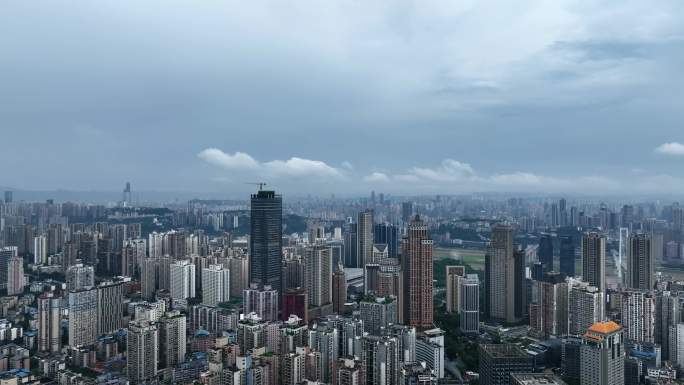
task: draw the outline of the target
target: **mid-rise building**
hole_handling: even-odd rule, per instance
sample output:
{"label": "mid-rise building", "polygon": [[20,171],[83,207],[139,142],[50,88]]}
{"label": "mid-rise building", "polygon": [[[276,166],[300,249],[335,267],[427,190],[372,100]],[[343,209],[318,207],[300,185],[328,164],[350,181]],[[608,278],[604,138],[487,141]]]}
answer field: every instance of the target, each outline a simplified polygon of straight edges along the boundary
{"label": "mid-rise building", "polygon": [[596,287],[592,286],[585,282],[575,279],[570,279],[568,283],[569,290],[568,295],[568,332],[572,335],[582,335],[592,325],[601,321],[601,310],[603,297]]}
{"label": "mid-rise building", "polygon": [[94,268],[88,265],[84,265],[79,263],[74,265],[67,268],[66,274],[66,278],[67,290],[71,291],[75,291],[83,289],[89,287],[93,287],[95,284],[95,275]]}
{"label": "mid-rise building", "polygon": [[479,347],[479,355],[480,361],[479,366],[480,384],[485,385],[511,385],[511,373],[527,373],[534,372],[535,368],[533,360],[527,353],[518,346],[514,344],[481,344]]}
{"label": "mid-rise building", "polygon": [[364,330],[370,334],[375,335],[381,335],[392,325],[397,323],[398,311],[397,301],[393,298],[377,297],[372,297],[362,300],[359,304],[360,315],[364,325]]}

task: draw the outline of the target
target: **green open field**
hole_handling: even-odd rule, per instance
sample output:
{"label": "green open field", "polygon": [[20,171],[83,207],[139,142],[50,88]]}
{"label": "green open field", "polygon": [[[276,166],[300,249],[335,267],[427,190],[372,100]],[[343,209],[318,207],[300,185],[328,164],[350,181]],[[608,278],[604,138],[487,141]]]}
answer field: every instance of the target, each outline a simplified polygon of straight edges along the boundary
{"label": "green open field", "polygon": [[462,261],[462,263],[470,265],[475,270],[484,270],[485,255],[484,251],[468,249],[454,248],[450,248],[436,247],[433,256],[435,260],[446,259],[454,259]]}

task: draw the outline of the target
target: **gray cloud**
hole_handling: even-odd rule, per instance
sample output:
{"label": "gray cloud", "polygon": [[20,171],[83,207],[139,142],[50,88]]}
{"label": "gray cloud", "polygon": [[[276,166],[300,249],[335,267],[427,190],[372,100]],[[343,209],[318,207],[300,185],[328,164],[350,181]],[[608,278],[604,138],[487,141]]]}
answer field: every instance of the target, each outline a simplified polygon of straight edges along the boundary
{"label": "gray cloud", "polygon": [[[477,166],[477,188],[501,191],[515,187],[539,190],[553,184],[557,190],[595,174],[614,183],[596,184],[609,192],[633,178],[632,169],[644,170],[643,174],[681,176],[681,164],[652,150],[679,137],[682,119],[681,100],[684,83],[679,75],[684,58],[684,5],[678,0],[651,2],[628,0],[607,4],[601,1],[509,2],[394,1],[366,2],[185,2],[179,0],[72,2],[62,1],[35,4],[31,1],[9,0],[0,5],[0,132],[4,145],[0,157],[3,168],[0,184],[31,188],[118,189],[125,179],[144,189],[215,191],[248,189],[235,184],[249,177],[274,178],[283,191],[365,192],[365,176],[395,190],[405,188],[393,182],[421,178],[423,190],[445,188],[439,177],[455,178],[441,162],[452,157]],[[197,157],[204,149],[234,149],[245,154],[218,153]],[[361,183],[320,183],[336,174]]]}

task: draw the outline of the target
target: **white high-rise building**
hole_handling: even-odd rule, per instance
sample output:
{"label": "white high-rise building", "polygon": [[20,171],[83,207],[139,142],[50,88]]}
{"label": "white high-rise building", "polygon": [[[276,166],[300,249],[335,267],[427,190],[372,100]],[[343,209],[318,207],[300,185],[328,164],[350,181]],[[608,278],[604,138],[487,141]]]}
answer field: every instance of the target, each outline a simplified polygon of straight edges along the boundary
{"label": "white high-rise building", "polygon": [[358,213],[357,230],[357,259],[361,265],[357,267],[363,267],[368,263],[372,263],[372,255],[374,239],[373,228],[373,211],[369,210],[367,210]]}
{"label": "white high-rise building", "polygon": [[47,237],[42,235],[36,236],[33,240],[31,251],[34,257],[34,264],[47,264]]}
{"label": "white high-rise building", "polygon": [[329,246],[319,245],[307,247],[306,254],[306,285],[309,303],[311,306],[321,306],[332,302],[332,250]]}
{"label": "white high-rise building", "polygon": [[221,265],[210,265],[209,267],[202,269],[202,303],[211,306],[217,306],[219,303],[228,301],[230,297],[230,271]]}
{"label": "white high-rise building", "polygon": [[153,258],[157,258],[163,256],[163,243],[164,237],[162,233],[153,232],[148,235],[148,257]]}
{"label": "white high-rise building", "polygon": [[680,367],[684,367],[684,323],[677,323],[677,324],[669,328],[669,360]]}
{"label": "white high-rise building", "polygon": [[278,320],[279,299],[277,290],[274,289],[269,286],[259,288],[257,284],[252,284],[249,289],[245,289],[243,293],[244,309],[245,314],[255,313],[259,318],[268,321],[274,321]]}
{"label": "white high-rise building", "polygon": [[571,278],[568,281],[568,287],[569,291],[568,298],[568,330],[571,335],[582,335],[592,325],[601,321],[602,295],[597,288],[577,279]]}
{"label": "white high-rise building", "polygon": [[187,299],[195,297],[195,265],[186,260],[180,260],[170,265],[170,294],[173,301],[181,304],[185,304]]}
{"label": "white high-rise building", "polygon": [[138,384],[147,382],[154,379],[157,374],[157,365],[159,357],[159,335],[157,325],[144,321],[142,322],[130,322],[127,335],[127,377],[131,384]]}
{"label": "white high-rise building", "polygon": [[649,291],[629,290],[622,293],[622,323],[625,333],[625,338],[631,341],[639,343],[655,343],[655,325],[656,303],[654,296]]}

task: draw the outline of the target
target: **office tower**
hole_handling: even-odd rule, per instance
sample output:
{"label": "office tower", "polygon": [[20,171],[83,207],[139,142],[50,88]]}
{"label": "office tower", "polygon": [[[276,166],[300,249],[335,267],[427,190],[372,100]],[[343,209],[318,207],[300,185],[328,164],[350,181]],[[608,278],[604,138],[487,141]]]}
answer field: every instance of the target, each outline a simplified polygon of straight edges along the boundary
{"label": "office tower", "polygon": [[465,267],[457,265],[446,266],[446,310],[448,313],[459,312],[461,295],[460,297],[461,282],[465,275]]}
{"label": "office tower", "polygon": [[75,291],[89,287],[93,287],[95,283],[94,282],[95,275],[93,267],[81,264],[76,264],[69,267],[66,272],[66,282],[68,291]]}
{"label": "office tower", "polygon": [[622,224],[621,222],[622,227],[632,228],[631,227],[631,226],[634,220],[634,207],[631,205],[624,205],[622,208]]}
{"label": "office tower", "polygon": [[142,262],[141,267],[140,280],[141,290],[141,294],[143,299],[149,300],[153,299],[156,291],[157,283],[157,260],[153,258],[145,258]]}
{"label": "office tower", "polygon": [[43,293],[38,299],[38,351],[43,352],[58,353],[61,349],[62,338],[61,317],[61,306],[62,298],[58,297],[53,297],[52,293]]}
{"label": "office tower", "polygon": [[12,203],[13,201],[13,192],[8,190],[4,192],[4,201],[7,205],[7,203]]}
{"label": "office tower", "polygon": [[180,260],[170,265],[170,286],[171,284],[170,292],[171,298],[181,306],[186,302],[188,298],[195,298],[195,266],[187,260]]}
{"label": "office tower", "polygon": [[7,266],[7,295],[11,296],[16,295],[23,293],[26,282],[24,274],[23,263],[23,259],[19,257],[13,257],[9,259]]}
{"label": "office tower", "polygon": [[444,378],[445,352],[444,337],[444,333],[441,329],[435,328],[436,329],[426,330],[416,341],[416,360],[419,362],[425,362],[428,368],[432,370],[437,378],[440,379]]}
{"label": "office tower", "polygon": [[581,385],[624,385],[624,350],[622,334],[622,330],[620,326],[613,321],[597,323],[591,326],[583,337],[583,344],[580,351]]}
{"label": "office tower", "polygon": [[42,235],[33,238],[33,248],[30,250],[34,257],[34,264],[47,264],[47,238]]}
{"label": "office tower", "polygon": [[358,227],[356,223],[346,223],[346,229],[344,235],[344,263],[345,267],[356,268],[364,267],[358,257],[357,251],[358,233]]}
{"label": "office tower", "polygon": [[[606,237],[596,232],[590,232],[583,235],[582,240],[582,277],[584,281],[595,287],[605,296],[606,290],[606,273],[605,271],[606,257],[605,253],[606,249]],[[602,298],[601,316],[603,320],[605,304]]]}
{"label": "office tower", "polygon": [[624,329],[625,338],[630,341],[638,343],[655,343],[655,328],[656,302],[654,297],[650,292],[634,290],[629,290],[622,293],[622,326]]}
{"label": "office tower", "polygon": [[374,224],[374,244],[386,244],[387,248],[388,256],[391,258],[395,258],[398,256],[399,236],[398,228],[392,224],[386,223]]}
{"label": "office tower", "polygon": [[559,236],[559,248],[560,272],[568,277],[575,277],[575,248],[572,236]]}
{"label": "office tower", "polygon": [[581,349],[583,342],[582,338],[578,336],[567,336],[561,340],[561,373],[564,379],[572,383],[579,384],[581,375],[580,359],[581,355]]}
{"label": "office tower", "polygon": [[542,264],[542,269],[543,273],[553,270],[553,242],[552,238],[550,234],[542,234],[539,240],[537,253],[539,262]]}
{"label": "office tower", "polygon": [[9,247],[4,247],[0,248],[0,289],[6,289],[8,280],[8,268],[11,258],[17,257],[18,251],[17,246],[11,246]]}
{"label": "office tower", "polygon": [[460,321],[460,328],[462,333],[479,333],[479,278],[477,274],[468,274],[465,278],[461,280],[459,293],[460,295],[459,307]]}
{"label": "office tower", "polygon": [[260,319],[267,321],[278,321],[279,297],[277,290],[269,286],[261,287],[253,283],[250,288],[244,290],[243,294],[244,308],[244,314],[256,313]]}
{"label": "office tower", "polygon": [[514,250],[512,228],[507,225],[496,225],[492,231],[491,242],[487,248],[485,259],[485,314],[491,319],[503,320],[507,322],[516,322],[524,317],[526,305],[526,295],[524,269],[525,252]]}
{"label": "office tower", "polygon": [[403,323],[419,328],[428,328],[433,326],[433,241],[429,238],[427,225],[417,216],[407,228],[407,235],[402,241],[402,268],[404,280],[403,288],[404,292],[404,312]]}
{"label": "office tower", "polygon": [[159,334],[157,325],[153,323],[144,321],[140,322],[132,322],[129,324],[126,341],[127,345],[127,377],[131,384],[136,384],[145,383],[154,380],[157,374],[157,366],[159,355]]}
{"label": "office tower", "polygon": [[532,321],[532,315],[530,322],[536,324],[538,331],[546,338],[553,336],[559,336],[567,334],[568,330],[568,287],[565,278],[562,274],[555,272],[545,272],[543,280],[538,282],[538,305],[537,319]]}
{"label": "office tower", "polygon": [[185,315],[177,311],[169,311],[160,321],[158,327],[159,331],[160,355],[160,362],[164,363],[166,368],[171,368],[177,366],[185,361],[186,347],[186,339],[187,319]]}
{"label": "office tower", "polygon": [[480,360],[479,364],[480,384],[485,385],[507,385],[511,384],[510,377],[510,373],[529,373],[535,371],[534,363],[531,357],[517,345],[513,344],[481,344],[479,347],[479,356]]}
{"label": "office tower", "polygon": [[682,306],[678,294],[668,291],[658,292],[656,298],[656,312],[655,339],[655,343],[661,345],[662,358],[666,360],[670,359],[671,346],[670,345],[670,331],[672,327],[677,325],[681,320],[681,316]]}
{"label": "office tower", "polygon": [[282,197],[273,191],[261,190],[251,196],[251,210],[250,263],[250,283],[256,283],[261,286],[268,285],[280,293],[282,289],[281,280],[282,248]]}
{"label": "office tower", "polygon": [[403,202],[402,205],[402,221],[405,223],[409,223],[410,221],[413,217],[413,203],[409,201],[410,202]]}
{"label": "office tower", "polygon": [[295,315],[299,318],[303,320],[305,324],[308,323],[308,300],[306,290],[302,288],[289,288],[284,291],[283,298],[283,303],[282,316],[283,320],[287,320],[291,315]]}
{"label": "office tower", "polygon": [[306,287],[310,306],[319,307],[332,302],[332,262],[331,247],[322,245],[306,247]]}
{"label": "office tower", "polygon": [[171,290],[171,265],[174,261],[172,257],[167,255],[157,258],[156,263],[156,273],[157,289],[164,290]]}
{"label": "office tower", "polygon": [[98,335],[114,333],[125,326],[124,321],[124,304],[125,290],[124,283],[130,282],[130,278],[122,279],[118,278],[114,280],[101,282],[97,287],[97,313]]}
{"label": "office tower", "polygon": [[628,262],[627,271],[627,279],[626,286],[629,288],[645,290],[653,289],[654,283],[654,259],[652,255],[651,239],[647,234],[641,233],[632,233],[629,238]]}
{"label": "office tower", "polygon": [[301,256],[292,256],[285,260],[282,267],[283,273],[282,272],[283,288],[297,288],[306,286],[306,279],[305,258]]}
{"label": "office tower", "polygon": [[365,379],[363,373],[363,364],[359,361],[352,358],[341,358],[338,363],[337,367],[338,367],[337,377],[339,385],[365,385]]}
{"label": "office tower", "polygon": [[222,265],[211,265],[207,268],[202,269],[202,303],[211,306],[216,306],[222,302],[227,302],[230,298],[230,271],[222,267]]}
{"label": "office tower", "polygon": [[396,384],[398,380],[399,362],[399,355],[398,342],[395,337],[369,335],[362,338],[364,368],[367,385],[392,385]]}
{"label": "office tower", "polygon": [[347,300],[347,288],[346,275],[343,267],[340,260],[336,270],[333,272],[332,279],[332,294],[333,312],[340,315],[344,314],[345,310],[345,304]]}
{"label": "office tower", "polygon": [[362,212],[359,212],[357,218],[357,255],[358,261],[362,264],[358,267],[364,266],[368,263],[372,263],[373,239],[373,212],[370,210],[366,210]]}
{"label": "office tower", "polygon": [[592,286],[585,282],[571,278],[568,282],[569,293],[568,296],[568,332],[572,335],[582,335],[592,325],[601,321],[601,309],[603,305],[602,300],[603,297],[596,287]]}
{"label": "office tower", "polygon": [[373,297],[362,299],[359,305],[360,317],[363,322],[365,331],[373,335],[383,335],[385,330],[386,330],[392,325],[397,323],[398,311],[396,298]]}
{"label": "office tower", "polygon": [[243,291],[249,287],[249,269],[248,258],[245,256],[235,256],[230,258],[228,262],[230,274],[230,295],[236,298],[241,296]]}
{"label": "office tower", "polygon": [[71,347],[84,346],[94,344],[98,335],[98,305],[97,290],[92,288],[69,292],[68,295],[69,325],[68,342]]}

